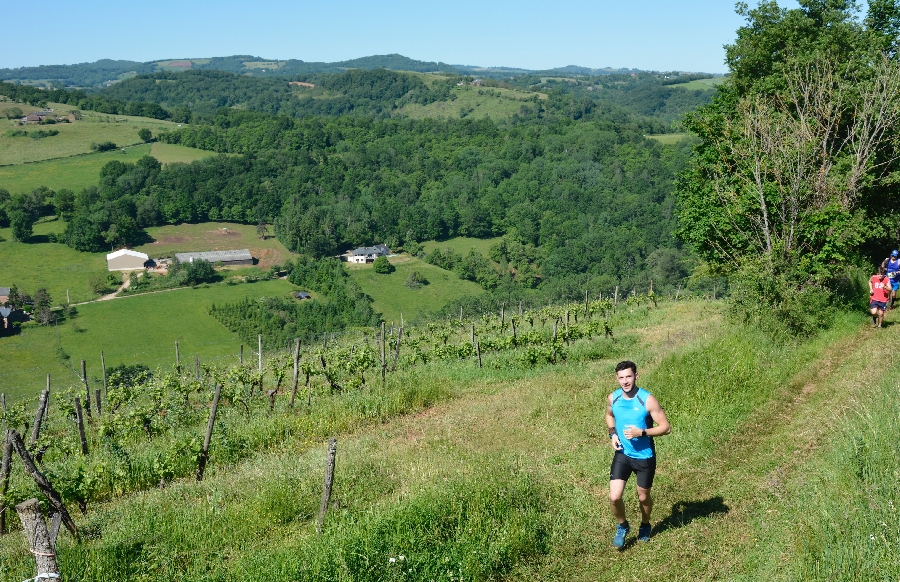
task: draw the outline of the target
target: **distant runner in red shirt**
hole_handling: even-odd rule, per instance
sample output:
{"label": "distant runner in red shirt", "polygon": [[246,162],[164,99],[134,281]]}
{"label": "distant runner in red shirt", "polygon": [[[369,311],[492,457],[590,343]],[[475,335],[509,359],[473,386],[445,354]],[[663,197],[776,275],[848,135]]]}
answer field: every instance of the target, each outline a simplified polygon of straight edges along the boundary
{"label": "distant runner in red shirt", "polygon": [[885,274],[885,267],[879,267],[877,275],[873,275],[869,280],[870,298],[870,312],[872,316],[873,327],[882,327],[884,312],[892,290],[891,280]]}

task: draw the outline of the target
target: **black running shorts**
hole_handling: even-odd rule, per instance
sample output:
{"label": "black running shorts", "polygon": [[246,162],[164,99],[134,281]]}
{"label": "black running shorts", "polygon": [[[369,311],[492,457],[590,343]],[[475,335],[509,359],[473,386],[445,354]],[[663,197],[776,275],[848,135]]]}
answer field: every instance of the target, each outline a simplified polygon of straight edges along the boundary
{"label": "black running shorts", "polygon": [[621,451],[616,451],[611,465],[610,474],[610,480],[622,480],[627,481],[632,473],[636,474],[637,485],[644,489],[650,489],[652,486],[656,469],[656,459],[655,455],[648,459],[635,459],[627,456]]}

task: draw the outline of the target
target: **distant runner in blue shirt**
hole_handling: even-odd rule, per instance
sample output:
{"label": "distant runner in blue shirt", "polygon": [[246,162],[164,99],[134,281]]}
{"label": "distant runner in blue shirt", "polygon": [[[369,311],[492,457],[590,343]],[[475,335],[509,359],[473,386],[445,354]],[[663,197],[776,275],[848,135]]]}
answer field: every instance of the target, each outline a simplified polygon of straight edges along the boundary
{"label": "distant runner in blue shirt", "polygon": [[890,299],[890,307],[893,308],[897,290],[900,288],[900,252],[897,250],[893,250],[888,258],[883,261],[882,266],[884,269],[891,282],[892,288]]}
{"label": "distant runner in blue shirt", "polygon": [[615,371],[620,388],[609,395],[606,416],[606,422],[612,447],[615,452],[610,471],[610,502],[613,513],[619,524],[613,542],[614,546],[621,550],[624,546],[626,537],[630,530],[622,497],[626,483],[631,474],[635,472],[642,519],[638,534],[638,541],[649,541],[651,532],[650,517],[653,505],[650,492],[656,469],[656,457],[653,437],[670,434],[670,423],[656,398],[646,390],[636,386],[637,376],[636,363],[624,360],[616,366]]}

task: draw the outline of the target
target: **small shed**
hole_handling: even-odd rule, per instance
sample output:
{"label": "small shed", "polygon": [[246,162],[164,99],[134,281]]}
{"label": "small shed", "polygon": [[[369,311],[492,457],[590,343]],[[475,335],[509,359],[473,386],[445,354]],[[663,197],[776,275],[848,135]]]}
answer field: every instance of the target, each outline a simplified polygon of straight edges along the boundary
{"label": "small shed", "polygon": [[303,291],[300,291],[295,293],[295,298],[300,300],[304,300],[311,299],[311,295],[307,292]]}
{"label": "small shed", "polygon": [[127,249],[122,249],[107,255],[108,271],[123,271],[140,270],[145,268],[145,264],[150,260],[147,254]]}
{"label": "small shed", "polygon": [[193,261],[202,259],[214,264],[221,263],[225,266],[230,266],[253,265],[253,257],[248,249],[232,250],[201,252],[176,253],[175,258],[181,263],[192,263]]}

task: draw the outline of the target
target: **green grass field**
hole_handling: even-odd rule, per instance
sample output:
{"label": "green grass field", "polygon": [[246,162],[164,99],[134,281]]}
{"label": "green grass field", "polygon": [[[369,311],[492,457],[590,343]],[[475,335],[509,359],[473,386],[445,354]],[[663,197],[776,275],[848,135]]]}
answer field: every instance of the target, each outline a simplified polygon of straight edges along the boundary
{"label": "green grass field", "polygon": [[150,155],[159,161],[164,164],[174,163],[178,162],[183,163],[189,163],[217,155],[215,152],[207,151],[175,144],[168,144],[157,142],[151,145]]}
{"label": "green grass field", "polygon": [[[155,136],[159,131],[171,130],[179,125],[171,122],[139,117],[109,115],[88,111],[83,113],[82,120],[71,123],[58,123],[51,126],[42,126],[34,125],[18,126],[12,121],[3,120],[0,124],[0,165],[17,164],[60,158],[91,152],[90,144],[111,141],[119,147],[139,144],[138,131],[144,128],[150,129]],[[59,135],[38,139],[27,137],[7,137],[5,133],[7,129],[22,129],[29,131],[40,129],[54,129],[59,131]],[[55,110],[67,113],[75,107],[63,105]],[[35,109],[26,105],[17,104],[26,113]]]}
{"label": "green grass field", "polygon": [[125,152],[118,150],[24,164],[0,166],[0,188],[4,188],[12,193],[27,192],[41,186],[46,186],[54,190],[66,188],[77,192],[84,188],[98,183],[101,168],[110,161],[115,160],[132,163],[151,152],[150,144],[126,148]]}
{"label": "green grass field", "polygon": [[76,192],[88,186],[98,184],[100,171],[105,164],[112,160],[134,163],[143,156],[151,155],[164,164],[176,162],[188,163],[216,155],[215,153],[173,144],[153,143],[154,144],[129,147],[124,151],[118,150],[24,164],[0,166],[0,187],[14,193],[30,191],[40,186],[46,186],[54,190],[67,188]]}
{"label": "green grass field", "polygon": [[65,230],[65,222],[45,219],[34,225],[34,235],[31,242],[26,243],[14,242],[9,228],[0,229],[0,234],[5,240],[0,243],[0,286],[18,285],[25,292],[32,294],[40,287],[47,288],[55,305],[65,303],[67,288],[72,304],[97,298],[91,293],[87,282],[92,276],[107,274],[105,253],[82,253],[60,243],[39,242],[46,241],[46,235],[50,233],[59,234]]}
{"label": "green grass field", "polygon": [[264,241],[256,235],[257,226],[232,223],[213,222],[209,223],[171,225],[148,228],[147,232],[154,241],[134,248],[155,258],[173,256],[178,252],[249,249],[253,257],[259,260],[257,267],[265,269],[274,264],[280,264],[294,255],[287,250],[279,240],[270,234]]}
{"label": "green grass field", "polygon": [[489,249],[491,245],[500,240],[499,237],[484,239],[480,239],[465,237],[457,237],[446,241],[426,241],[422,243],[425,253],[429,253],[436,248],[443,249],[448,248],[461,255],[465,255],[472,249],[474,249],[487,258],[489,254]]}
{"label": "green grass field", "polygon": [[[240,285],[216,285],[132,296],[78,306],[76,317],[56,327],[27,327],[18,335],[0,339],[4,358],[15,366],[0,366],[0,384],[2,390],[13,397],[29,395],[40,388],[48,372],[55,380],[54,385],[66,387],[76,382],[80,369],[80,359],[86,359],[92,376],[99,375],[100,351],[104,352],[107,366],[125,363],[141,363],[153,367],[174,363],[174,342],[178,340],[181,356],[191,362],[196,354],[204,360],[225,360],[233,355],[236,362],[240,340],[206,312],[210,305],[237,301],[248,298],[286,294],[297,288],[283,279]],[[60,359],[57,350],[59,345],[71,357],[67,360]]]}
{"label": "green grass field", "polygon": [[[479,294],[484,291],[477,284],[459,279],[455,273],[441,269],[407,254],[403,254],[389,259],[396,269],[393,273],[385,275],[375,273],[371,264],[365,265],[346,264],[350,274],[366,294],[373,298],[373,308],[382,315],[387,322],[396,321],[399,325],[401,313],[405,321],[412,321],[421,316],[439,309],[449,302],[459,297]],[[412,271],[419,271],[430,283],[417,289],[410,289],[404,284]]]}
{"label": "green grass field", "polygon": [[[541,99],[546,98],[546,94],[516,91],[500,88],[465,86],[453,88],[453,93],[457,99],[453,101],[444,101],[432,103],[427,105],[411,104],[405,106],[398,111],[399,115],[414,119],[433,118],[461,118],[461,112],[465,112],[465,117],[474,119],[489,118],[499,119],[508,118],[519,111],[523,105],[532,105],[529,99],[536,95]],[[488,94],[493,91],[494,95]],[[479,95],[480,90],[483,94]]]}
{"label": "green grass field", "polygon": [[672,134],[664,134],[646,135],[645,137],[655,140],[665,145],[675,144],[691,136],[691,133],[674,133]]}
{"label": "green grass field", "polygon": [[716,77],[714,78],[695,80],[686,83],[682,83],[671,85],[674,87],[690,90],[710,90],[723,83],[727,80],[727,77]]}

